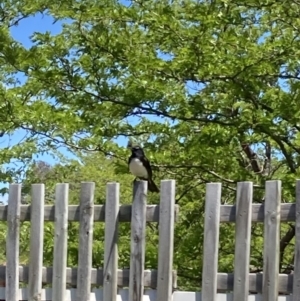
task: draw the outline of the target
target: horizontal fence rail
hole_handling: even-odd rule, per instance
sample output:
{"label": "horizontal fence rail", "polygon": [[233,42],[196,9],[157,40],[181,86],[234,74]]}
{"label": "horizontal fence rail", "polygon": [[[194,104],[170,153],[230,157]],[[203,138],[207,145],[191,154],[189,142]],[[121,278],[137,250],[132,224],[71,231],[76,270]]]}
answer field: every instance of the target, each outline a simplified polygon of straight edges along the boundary
{"label": "horizontal fence rail", "polygon": [[[288,203],[281,203],[280,206],[280,221],[287,222],[295,221],[296,217],[296,204]],[[221,205],[220,208],[220,222],[225,223],[236,222],[236,205]],[[251,220],[253,222],[258,222],[263,223],[264,221],[265,204],[253,204],[251,205],[252,209]]]}
{"label": "horizontal fence rail", "polygon": [[[177,287],[176,271],[172,270],[173,266],[173,247],[174,223],[178,215],[178,208],[175,204],[175,180],[162,180],[160,190],[160,205],[147,205],[147,181],[138,181],[134,182],[132,205],[119,205],[119,197],[120,185],[116,183],[108,183],[106,187],[106,200],[105,205],[94,205],[95,184],[91,182],[85,182],[81,184],[79,206],[69,206],[69,185],[65,183],[56,185],[54,206],[44,206],[45,188],[43,184],[32,184],[32,202],[30,206],[21,205],[21,184],[11,184],[9,188],[9,200],[7,206],[0,206],[0,220],[7,220],[6,255],[6,266],[0,266],[0,283],[5,284],[5,288],[0,288],[0,300],[16,301],[21,300],[49,300],[53,301],[80,300],[106,300],[115,301],[120,300],[117,294],[118,287],[129,287],[127,299],[131,301],[142,301],[145,288],[156,288],[166,301],[172,301],[172,291]],[[146,240],[146,222],[154,222],[159,223],[158,261],[161,266],[156,270],[144,270],[144,263]],[[131,222],[131,232],[130,269],[118,269],[118,222]],[[104,263],[103,268],[92,268],[92,261],[93,231],[94,223],[100,221],[105,222],[104,253]],[[68,221],[79,221],[78,267],[74,268],[67,267],[68,235]],[[31,221],[29,266],[19,266],[19,249],[20,221]],[[53,267],[43,267],[43,259],[44,221],[54,221],[54,236]],[[19,282],[28,283],[28,288],[19,289]],[[91,293],[91,285],[104,287]],[[52,289],[43,289],[42,284],[52,284]],[[67,285],[75,286],[76,290],[67,290]]]}
{"label": "horizontal fence rail", "polygon": [[[146,205],[146,222],[158,222],[159,220],[160,205]],[[119,222],[131,222],[132,205],[119,205]],[[80,221],[80,205],[68,205],[68,221]],[[93,222],[105,222],[105,205],[94,205],[94,213]],[[44,205],[44,221],[55,222],[55,205]],[[20,221],[31,221],[31,205],[20,205]],[[0,221],[7,221],[8,205],[0,205]],[[179,207],[178,205],[175,205],[175,221],[178,219]]]}
{"label": "horizontal fence rail", "polygon": [[[157,288],[158,274],[157,270],[144,270],[143,276],[144,280],[144,286],[151,288]],[[129,286],[130,273],[130,269],[117,269],[116,278],[118,287],[125,287]],[[91,273],[90,280],[92,285],[103,286],[104,282],[104,269],[91,268]],[[67,285],[77,285],[78,272],[78,268],[66,267],[66,276],[65,280]],[[53,267],[42,267],[41,271],[42,283],[45,284],[51,284],[53,276]],[[19,266],[18,271],[19,281],[25,283],[29,283],[29,266]],[[6,266],[0,266],[0,283],[5,281]],[[172,286],[175,288],[177,285],[177,274],[174,269],[172,272]]]}

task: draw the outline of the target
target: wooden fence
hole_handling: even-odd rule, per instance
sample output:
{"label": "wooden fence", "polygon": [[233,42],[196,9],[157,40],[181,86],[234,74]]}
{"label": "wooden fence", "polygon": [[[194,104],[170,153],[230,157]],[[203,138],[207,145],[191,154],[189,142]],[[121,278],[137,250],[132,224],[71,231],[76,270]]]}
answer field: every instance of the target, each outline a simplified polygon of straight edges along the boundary
{"label": "wooden fence", "polygon": [[[8,226],[6,244],[6,266],[0,266],[0,281],[5,282],[5,288],[0,288],[0,298],[11,301],[23,300],[82,301],[113,301],[120,300],[141,301],[144,293],[144,287],[156,288],[156,296],[158,300],[171,300],[173,290],[176,286],[176,272],[172,270],[173,264],[173,251],[174,223],[178,209],[175,205],[175,180],[163,180],[161,184],[160,205],[147,205],[147,182],[142,181],[134,183],[133,200],[132,205],[119,205],[119,183],[108,183],[106,189],[106,205],[94,205],[94,196],[95,184],[91,182],[81,183],[80,205],[68,206],[68,198],[69,188],[68,184],[56,184],[55,206],[44,206],[45,188],[43,184],[32,184],[32,202],[30,206],[21,204],[21,184],[10,184],[9,189],[9,198],[7,206],[0,206],[0,220],[7,221]],[[158,270],[144,270],[146,222],[159,222],[158,266]],[[119,270],[117,244],[119,222],[131,222],[131,239],[130,270]],[[100,221],[105,222],[105,244],[103,269],[96,269],[92,267],[93,224]],[[67,268],[67,235],[68,221],[79,221],[79,256],[77,268]],[[29,267],[19,266],[19,249],[20,221],[31,220],[30,247]],[[44,221],[54,221],[55,226],[53,267],[43,267],[43,253]],[[42,289],[42,283],[52,284],[52,289]],[[76,290],[66,290],[66,284],[76,285]],[[128,287],[127,292],[121,292],[117,295],[118,287]],[[19,282],[28,283],[28,288],[19,289]],[[101,286],[103,289],[94,289],[91,293],[91,285]]]}
{"label": "wooden fence", "polygon": [[[7,257],[7,265],[0,267],[0,281],[6,280],[6,288],[0,288],[0,297],[10,301],[22,300],[85,301],[240,301],[251,301],[300,301],[300,180],[296,184],[296,203],[281,203],[281,181],[266,181],[264,204],[253,204],[253,184],[249,182],[237,183],[236,205],[221,205],[221,183],[210,183],[206,185],[204,249],[203,259],[202,292],[173,292],[176,288],[176,272],[172,270],[173,252],[174,222],[178,213],[178,208],[175,204],[175,180],[161,181],[160,205],[147,205],[146,198],[147,183],[142,181],[135,184],[132,205],[119,205],[119,183],[107,183],[106,202],[104,206],[94,205],[94,183],[82,183],[79,206],[68,206],[68,184],[56,184],[55,206],[44,206],[45,189],[43,184],[32,185],[32,206],[21,205],[21,185],[14,184],[10,185],[8,206],[0,206],[0,220],[8,222],[8,228],[6,245]],[[295,250],[295,262],[293,275],[279,274],[279,262],[280,222],[295,222],[296,227]],[[235,256],[233,273],[218,273],[219,223],[231,223],[235,221]],[[252,222],[264,223],[263,273],[249,274],[250,243]],[[158,271],[144,270],[145,243],[145,234],[146,222],[159,222]],[[119,222],[131,222],[131,250],[129,270],[118,270],[117,234]],[[80,222],[79,237],[79,259],[77,268],[66,268],[67,244],[67,221],[76,221]],[[91,260],[93,237],[93,222],[105,222],[105,248],[103,269],[92,268]],[[43,221],[55,221],[55,243],[53,267],[43,267]],[[19,246],[20,224],[24,220],[31,221],[30,254],[29,267],[19,266]],[[27,289],[19,289],[19,281],[28,283]],[[42,283],[52,284],[52,288],[42,289]],[[66,283],[75,285],[76,289],[66,289]],[[91,284],[103,287],[91,291]],[[254,295],[249,295],[249,291],[259,293]],[[278,296],[279,293],[290,294],[286,296]]]}

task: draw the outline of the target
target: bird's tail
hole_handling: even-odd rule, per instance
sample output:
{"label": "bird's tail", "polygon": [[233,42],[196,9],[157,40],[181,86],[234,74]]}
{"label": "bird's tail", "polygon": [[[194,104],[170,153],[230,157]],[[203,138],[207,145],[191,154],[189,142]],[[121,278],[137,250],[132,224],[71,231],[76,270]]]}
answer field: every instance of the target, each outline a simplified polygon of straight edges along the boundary
{"label": "bird's tail", "polygon": [[154,192],[159,193],[159,189],[156,185],[152,179],[148,179],[148,189],[150,192]]}

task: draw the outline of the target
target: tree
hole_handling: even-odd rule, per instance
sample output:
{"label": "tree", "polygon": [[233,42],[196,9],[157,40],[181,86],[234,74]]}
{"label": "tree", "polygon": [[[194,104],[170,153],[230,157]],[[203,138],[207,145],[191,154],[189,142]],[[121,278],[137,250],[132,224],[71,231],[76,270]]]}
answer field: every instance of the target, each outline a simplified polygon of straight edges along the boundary
{"label": "tree", "polygon": [[[236,182],[248,180],[255,183],[255,202],[262,202],[264,182],[270,179],[283,179],[283,201],[293,201],[295,181],[299,173],[299,78],[299,40],[298,19],[300,6],[298,1],[232,1],[219,0],[213,1],[127,1],[66,1],[58,4],[48,1],[5,1],[1,6],[0,17],[4,25],[0,31],[1,80],[1,126],[5,135],[21,128],[29,133],[23,143],[12,148],[1,150],[0,157],[3,163],[15,158],[30,161],[32,153],[57,150],[62,145],[75,152],[98,152],[115,157],[116,178],[127,172],[125,165],[127,152],[115,142],[118,137],[135,137],[143,143],[155,167],[158,178],[175,178],[177,182],[177,201],[181,208],[181,220],[176,231],[176,261],[182,285],[189,287],[198,286],[201,278],[201,270],[203,223],[201,218],[204,208],[204,184],[210,181],[220,181],[223,185],[223,202],[234,203]],[[25,18],[38,12],[49,15],[64,25],[61,33],[56,35],[36,32],[32,37],[32,47],[27,49],[12,39],[9,29]],[[233,253],[231,225],[221,228],[221,271],[231,269]],[[261,226],[253,228],[254,234],[252,264],[257,268],[261,268]],[[288,239],[282,245],[282,264],[288,264],[293,256],[286,246],[294,235],[287,235]],[[17,74],[22,74],[26,80],[17,84]],[[287,234],[293,234],[293,226],[282,229]]]}

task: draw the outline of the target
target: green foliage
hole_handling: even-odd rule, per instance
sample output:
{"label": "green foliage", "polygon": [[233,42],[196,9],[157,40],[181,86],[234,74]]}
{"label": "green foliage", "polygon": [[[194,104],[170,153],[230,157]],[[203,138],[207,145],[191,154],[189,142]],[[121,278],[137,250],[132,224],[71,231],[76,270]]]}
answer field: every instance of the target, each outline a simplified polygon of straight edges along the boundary
{"label": "green foliage", "polygon": [[[59,154],[61,145],[73,152],[83,162],[72,161],[49,168],[46,178],[39,177],[34,169],[29,168],[24,183],[24,193],[30,202],[30,184],[39,180],[47,184],[47,202],[52,203],[55,183],[65,181],[71,184],[71,202],[77,204],[79,184],[81,180],[95,181],[98,187],[96,195],[97,203],[102,204],[105,200],[104,184],[111,180],[121,182],[122,203],[131,201],[128,171],[126,166],[127,150],[116,143],[117,138],[132,137],[143,143],[155,169],[156,180],[174,178],[177,182],[176,199],[181,208],[181,218],[176,228],[175,247],[175,262],[179,275],[179,287],[184,288],[200,287],[201,271],[205,182],[220,181],[223,185],[222,203],[234,203],[236,181],[253,181],[255,185],[254,202],[263,202],[265,180],[280,178],[283,182],[283,201],[293,202],[295,181],[299,176],[300,148],[299,101],[299,4],[295,1],[269,1],[265,5],[258,1],[192,1],[133,1],[127,6],[121,1],[66,1],[58,3],[44,0],[29,1],[2,1],[0,8],[0,19],[3,25],[0,30],[0,129],[3,137],[21,130],[28,134],[20,143],[0,149],[0,163],[5,164],[17,160],[27,167],[32,163],[32,155],[38,153]],[[29,17],[41,12],[64,26],[59,34],[35,32],[31,37],[32,45],[26,48],[11,37],[10,29]],[[234,229],[226,224],[221,230],[220,255],[220,272],[232,269]],[[262,232],[261,224],[253,228],[252,254],[251,263],[256,268],[261,268]],[[93,265],[101,265],[103,258],[103,225],[98,224],[95,230],[97,241],[94,247]],[[125,225],[121,237],[121,263],[128,266],[127,229]],[[10,168],[0,172],[0,180],[9,182],[20,178],[21,170]],[[47,224],[45,260],[51,262],[53,226]],[[76,241],[70,241],[68,264],[76,265]],[[156,263],[154,248],[150,246],[146,261],[150,268]],[[292,256],[290,246],[285,249],[283,265],[290,264]],[[156,234],[149,232],[149,239],[156,245]],[[76,226],[71,225],[70,234],[76,233]],[[285,225],[282,230],[284,235],[291,226]],[[157,203],[154,196],[149,202]]]}

